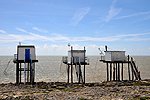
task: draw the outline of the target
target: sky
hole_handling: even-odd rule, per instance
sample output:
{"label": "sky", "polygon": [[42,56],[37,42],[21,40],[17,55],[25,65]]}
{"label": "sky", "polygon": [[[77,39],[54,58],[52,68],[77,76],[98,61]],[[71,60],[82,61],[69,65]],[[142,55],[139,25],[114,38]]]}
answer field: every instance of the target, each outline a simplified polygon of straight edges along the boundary
{"label": "sky", "polygon": [[150,0],[0,0],[0,55],[12,55],[16,53],[16,48],[20,41],[22,45],[35,45],[37,55],[67,55],[67,51],[69,50],[68,43],[75,49],[83,49],[85,45],[87,51],[87,55],[99,55],[98,47],[102,49],[100,50],[104,50],[104,46],[107,45],[109,50],[121,50],[126,51],[126,55],[150,55]]}

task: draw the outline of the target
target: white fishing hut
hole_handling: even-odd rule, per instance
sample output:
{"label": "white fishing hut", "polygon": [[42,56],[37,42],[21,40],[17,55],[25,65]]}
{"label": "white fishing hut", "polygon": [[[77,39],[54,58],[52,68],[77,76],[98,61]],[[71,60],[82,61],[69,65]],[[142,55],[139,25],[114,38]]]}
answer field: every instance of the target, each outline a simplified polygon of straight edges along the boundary
{"label": "white fishing hut", "polygon": [[[69,84],[70,77],[71,79],[71,83],[73,83],[73,67],[75,68],[77,77],[78,83],[85,83],[85,65],[89,65],[86,55],[85,56],[86,52],[85,48],[84,46],[84,50],[73,50],[73,47],[70,48],[72,49],[68,51],[68,56],[64,57],[63,58],[63,63],[67,65],[68,66],[67,68],[68,82]],[[83,69],[80,67],[83,66]],[[71,77],[70,76],[71,74]]]}
{"label": "white fishing hut", "polygon": [[22,82],[21,76],[22,76],[23,73],[24,75],[24,83],[28,83],[32,84],[34,83],[35,73],[35,62],[38,62],[38,60],[36,60],[35,46],[31,45],[18,45],[17,48],[17,54],[14,55],[14,59],[13,61],[16,65],[16,83],[18,84]]}
{"label": "white fishing hut", "polygon": [[26,45],[22,46],[24,45],[19,45],[17,48],[17,56],[18,54],[17,60],[27,61],[28,60],[36,60],[35,47],[31,45]]}
{"label": "white fishing hut", "polygon": [[70,50],[72,51],[68,51],[68,64],[69,62],[70,64],[72,59],[72,63],[81,63],[85,63],[85,56],[86,50]]}
{"label": "white fishing hut", "polygon": [[102,62],[106,63],[107,68],[107,72],[106,77],[107,75],[107,81],[123,81],[124,79],[124,71],[123,67],[124,69],[124,64],[127,64],[128,68],[128,72],[129,80],[131,80],[131,74],[132,76],[132,80],[141,80],[140,74],[140,70],[139,72],[138,69],[132,57],[129,57],[129,54],[126,58],[125,53],[125,51],[109,51],[107,50],[107,46],[105,46],[105,50],[106,49],[104,52],[106,53],[102,56],[101,55],[101,60],[99,61],[104,61]]}
{"label": "white fishing hut", "polygon": [[105,55],[104,59],[105,57],[105,61],[125,61],[126,59],[125,55],[125,51],[105,51]]}

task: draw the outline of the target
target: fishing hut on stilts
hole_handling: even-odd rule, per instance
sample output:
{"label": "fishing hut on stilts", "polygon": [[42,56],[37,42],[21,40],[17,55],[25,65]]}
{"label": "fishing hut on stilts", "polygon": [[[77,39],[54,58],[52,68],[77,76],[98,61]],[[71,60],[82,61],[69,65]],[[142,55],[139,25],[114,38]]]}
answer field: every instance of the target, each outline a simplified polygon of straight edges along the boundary
{"label": "fishing hut on stilts", "polygon": [[16,84],[22,84],[20,83],[24,82],[24,84],[34,84],[35,76],[35,62],[38,62],[38,60],[36,60],[35,47],[32,45],[18,45],[17,48],[17,54],[14,54],[14,59],[13,61],[16,65]]}
{"label": "fishing hut on stilts", "polygon": [[72,84],[74,79],[73,80],[74,75],[73,77],[73,71],[75,70],[77,78],[77,82],[80,83],[84,84],[85,82],[85,66],[88,65],[89,65],[86,55],[85,56],[86,52],[85,48],[84,46],[84,50],[73,50],[73,48],[71,45],[71,50],[68,51],[68,57],[63,57],[63,63],[67,65],[67,83],[71,82]]}
{"label": "fishing hut on stilts", "polygon": [[128,77],[129,81],[141,80],[140,73],[140,71],[139,71],[137,66],[132,56],[131,58],[128,54],[127,58],[125,55],[125,51],[109,51],[107,50],[107,46],[105,46],[106,51],[105,49],[104,53],[105,51],[105,55],[101,56],[101,60],[99,61],[103,61],[101,62],[106,63],[106,71],[107,69],[106,75],[107,81],[124,81],[124,69],[125,65],[129,68],[127,68],[128,70]]}

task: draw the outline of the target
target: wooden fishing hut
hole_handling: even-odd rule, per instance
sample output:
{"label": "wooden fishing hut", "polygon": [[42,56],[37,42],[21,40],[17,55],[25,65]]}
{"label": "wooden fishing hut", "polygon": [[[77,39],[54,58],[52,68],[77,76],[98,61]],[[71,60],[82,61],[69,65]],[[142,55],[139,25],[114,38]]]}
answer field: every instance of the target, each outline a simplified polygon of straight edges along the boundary
{"label": "wooden fishing hut", "polygon": [[67,82],[69,83],[70,80],[72,84],[73,82],[73,70],[75,69],[76,74],[78,83],[83,83],[84,85],[85,81],[85,66],[88,65],[89,65],[86,55],[85,56],[86,52],[85,48],[84,46],[84,50],[73,50],[73,48],[71,45],[71,50],[68,51],[68,55],[67,57],[63,57],[63,63],[67,65]]}
{"label": "wooden fishing hut", "polygon": [[[16,65],[16,84],[20,84],[23,81],[25,85],[27,83],[30,84],[34,84],[35,76],[35,62],[38,62],[38,60],[36,60],[35,47],[32,45],[18,45],[17,48],[17,54],[14,54],[14,59],[13,61]],[[22,80],[23,77],[24,81]]]}
{"label": "wooden fishing hut", "polygon": [[140,74],[140,70],[139,72],[138,69],[132,56],[131,58],[128,54],[127,58],[125,55],[125,51],[109,51],[107,50],[107,46],[105,46],[106,51],[105,52],[104,50],[105,54],[102,58],[101,56],[101,60],[99,60],[105,63],[106,63],[107,74],[106,75],[107,81],[123,81],[124,79],[124,71],[125,63],[128,68],[128,74],[129,80],[133,80],[131,81],[137,80],[141,80]]}

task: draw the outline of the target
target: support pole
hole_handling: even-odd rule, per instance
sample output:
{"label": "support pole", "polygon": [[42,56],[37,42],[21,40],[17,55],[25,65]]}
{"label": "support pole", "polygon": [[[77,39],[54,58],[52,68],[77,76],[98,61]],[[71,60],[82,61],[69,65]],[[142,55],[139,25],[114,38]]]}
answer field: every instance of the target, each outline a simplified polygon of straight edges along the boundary
{"label": "support pole", "polygon": [[68,63],[67,68],[67,77],[68,75],[67,83],[69,83],[69,75],[70,67]]}
{"label": "support pole", "polygon": [[128,70],[129,82],[131,80],[130,75],[130,60],[129,62],[130,58],[128,54]]}
{"label": "support pole", "polygon": [[113,63],[113,81],[115,81],[115,63]]}
{"label": "support pole", "polygon": [[120,81],[120,63],[118,63],[118,81]]}
{"label": "support pole", "polygon": [[112,81],[112,63],[110,63],[110,81]]}
{"label": "support pole", "polygon": [[19,63],[17,61],[16,66],[16,84],[19,84]]}
{"label": "support pole", "polygon": [[118,81],[118,67],[116,62],[116,81]]}
{"label": "support pole", "polygon": [[71,64],[71,83],[73,83],[73,64]]}
{"label": "support pole", "polygon": [[71,83],[73,83],[73,62],[74,58],[73,60],[73,54],[72,53],[73,47],[71,45]]}
{"label": "support pole", "polygon": [[109,81],[109,71],[108,67],[109,65],[107,61],[106,65],[107,63],[107,81]]}
{"label": "support pole", "polygon": [[83,82],[85,85],[85,46],[84,49],[84,64],[83,68],[84,66],[83,73],[84,77]]}
{"label": "support pole", "polygon": [[19,65],[20,69],[19,67],[20,74],[19,72],[20,76],[19,79],[20,77],[19,83],[21,83],[21,63],[19,63]]}
{"label": "support pole", "polygon": [[29,84],[29,62],[27,65],[27,81]]}
{"label": "support pole", "polygon": [[33,83],[33,73],[32,64],[30,62],[30,81],[32,85]]}
{"label": "support pole", "polygon": [[121,78],[122,76],[121,80],[123,81],[123,62],[122,64],[121,73]]}

